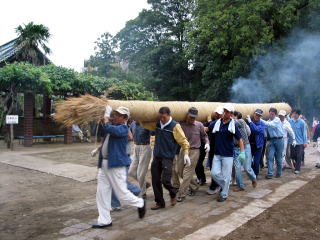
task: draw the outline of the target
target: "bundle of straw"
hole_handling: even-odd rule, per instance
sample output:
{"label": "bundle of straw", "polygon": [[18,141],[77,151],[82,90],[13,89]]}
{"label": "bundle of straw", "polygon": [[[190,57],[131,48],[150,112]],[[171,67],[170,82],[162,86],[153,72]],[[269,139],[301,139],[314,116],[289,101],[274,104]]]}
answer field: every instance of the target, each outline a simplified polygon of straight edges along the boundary
{"label": "bundle of straw", "polygon": [[108,103],[106,99],[101,99],[87,94],[80,97],[76,97],[68,98],[67,100],[56,103],[56,112],[54,118],[56,121],[61,123],[66,126],[71,126],[72,124],[76,124],[80,125],[87,122],[94,121],[99,121],[104,116],[105,107]]}
{"label": "bundle of straw", "polygon": [[[172,117],[177,121],[184,121],[186,117],[188,109],[191,107],[195,107],[198,109],[199,113],[197,120],[202,122],[206,121],[213,111],[219,106],[222,106],[226,103],[212,102],[194,102],[172,101],[165,102],[145,101],[123,101],[98,98],[90,95],[84,95],[77,98],[70,98],[65,101],[62,101],[56,104],[56,109],[55,120],[61,123],[65,126],[70,126],[73,124],[78,124],[80,125],[86,122],[93,121],[98,121],[103,117],[106,105],[110,105],[114,109],[120,106],[123,106],[129,108],[132,119],[141,122],[155,122],[158,118],[158,112],[160,107],[165,106],[169,107],[172,113]],[[230,103],[234,106],[235,110],[241,112],[243,117],[254,114],[255,109],[259,108],[264,111],[263,117],[268,119],[268,112],[270,107],[273,107],[279,110],[286,110],[288,114],[291,111],[291,107],[286,103],[260,103],[254,104]]]}

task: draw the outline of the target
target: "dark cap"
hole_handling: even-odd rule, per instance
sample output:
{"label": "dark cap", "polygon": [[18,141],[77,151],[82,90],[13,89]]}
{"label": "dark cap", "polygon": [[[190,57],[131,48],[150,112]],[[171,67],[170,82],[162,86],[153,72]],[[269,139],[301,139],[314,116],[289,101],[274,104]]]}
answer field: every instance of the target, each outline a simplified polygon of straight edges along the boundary
{"label": "dark cap", "polygon": [[189,107],[188,114],[189,116],[194,117],[196,117],[194,118],[198,117],[198,111],[195,107],[191,107],[190,109]]}
{"label": "dark cap", "polygon": [[256,114],[262,116],[263,112],[261,109],[256,109],[255,112]]}

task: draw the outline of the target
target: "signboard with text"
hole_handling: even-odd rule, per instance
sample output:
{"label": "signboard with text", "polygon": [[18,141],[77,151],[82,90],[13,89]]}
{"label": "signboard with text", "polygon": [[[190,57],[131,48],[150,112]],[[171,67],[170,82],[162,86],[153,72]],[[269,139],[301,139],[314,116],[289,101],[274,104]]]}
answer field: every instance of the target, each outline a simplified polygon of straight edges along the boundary
{"label": "signboard with text", "polygon": [[18,124],[18,119],[19,119],[18,115],[6,115],[6,124]]}

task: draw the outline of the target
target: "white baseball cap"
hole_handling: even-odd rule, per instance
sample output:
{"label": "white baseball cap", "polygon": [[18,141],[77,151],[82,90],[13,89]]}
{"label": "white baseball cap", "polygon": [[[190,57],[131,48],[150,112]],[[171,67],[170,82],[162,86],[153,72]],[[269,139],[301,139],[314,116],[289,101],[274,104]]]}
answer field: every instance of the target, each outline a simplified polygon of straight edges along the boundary
{"label": "white baseball cap", "polygon": [[220,115],[223,114],[224,111],[222,106],[218,106],[215,110],[214,112],[220,114]]}
{"label": "white baseball cap", "polygon": [[278,115],[281,116],[286,116],[287,115],[285,110],[280,110]]}
{"label": "white baseball cap", "polygon": [[121,106],[119,107],[115,110],[115,111],[123,115],[127,115],[129,119],[130,115],[130,112],[128,108],[126,107]]}
{"label": "white baseball cap", "polygon": [[226,105],[222,108],[228,111],[233,113],[235,110],[233,106],[229,104]]}

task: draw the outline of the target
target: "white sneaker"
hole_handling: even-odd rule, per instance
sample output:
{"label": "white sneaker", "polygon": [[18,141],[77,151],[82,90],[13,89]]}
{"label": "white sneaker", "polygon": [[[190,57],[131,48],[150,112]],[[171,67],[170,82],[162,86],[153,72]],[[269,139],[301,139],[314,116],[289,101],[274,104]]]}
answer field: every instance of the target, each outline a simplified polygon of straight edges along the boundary
{"label": "white sneaker", "polygon": [[220,192],[221,188],[222,187],[218,187],[214,190],[210,189],[210,188],[206,191],[208,195],[213,195],[217,193],[218,192]]}
{"label": "white sneaker", "polygon": [[301,171],[296,171],[298,170],[294,171],[295,174],[299,174],[300,172]]}

